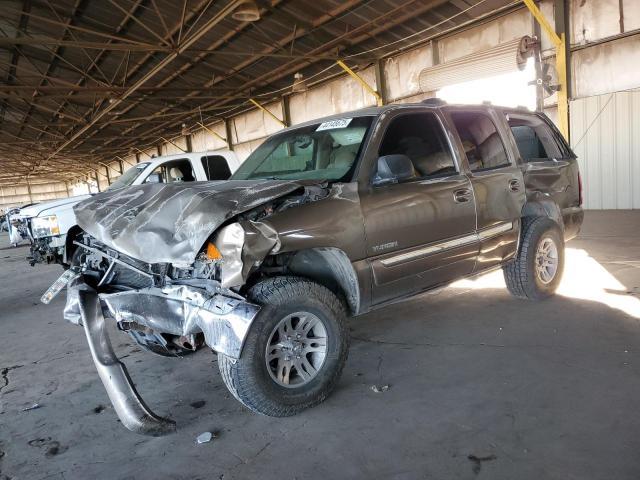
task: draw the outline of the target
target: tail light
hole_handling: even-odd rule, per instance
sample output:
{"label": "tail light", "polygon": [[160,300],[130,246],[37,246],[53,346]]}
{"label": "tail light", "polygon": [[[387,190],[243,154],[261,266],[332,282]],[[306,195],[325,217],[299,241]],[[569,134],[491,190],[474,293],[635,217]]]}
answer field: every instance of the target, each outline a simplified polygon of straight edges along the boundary
{"label": "tail light", "polygon": [[580,172],[578,172],[578,180],[579,200],[579,206],[582,206],[583,202],[583,188],[581,176]]}

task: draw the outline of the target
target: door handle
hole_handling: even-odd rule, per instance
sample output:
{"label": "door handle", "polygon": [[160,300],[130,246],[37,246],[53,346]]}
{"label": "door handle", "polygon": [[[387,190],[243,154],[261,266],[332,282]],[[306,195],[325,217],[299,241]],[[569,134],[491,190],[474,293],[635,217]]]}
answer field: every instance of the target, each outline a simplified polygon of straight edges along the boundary
{"label": "door handle", "polygon": [[470,201],[472,193],[470,189],[466,188],[462,188],[464,189],[458,189],[453,192],[454,200],[457,203],[465,203]]}
{"label": "door handle", "polygon": [[514,192],[518,192],[520,189],[520,183],[517,179],[513,179],[509,181],[508,186],[510,191]]}

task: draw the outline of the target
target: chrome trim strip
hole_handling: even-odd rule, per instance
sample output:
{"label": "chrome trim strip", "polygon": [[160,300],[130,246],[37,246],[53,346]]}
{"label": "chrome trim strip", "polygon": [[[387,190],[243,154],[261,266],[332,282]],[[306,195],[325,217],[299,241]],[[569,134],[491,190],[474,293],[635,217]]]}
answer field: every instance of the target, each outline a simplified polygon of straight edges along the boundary
{"label": "chrome trim strip", "polygon": [[477,242],[477,234],[474,234],[452,240],[429,246],[408,252],[385,259],[380,260],[384,266],[392,266],[414,258],[428,255],[472,243]]}
{"label": "chrome trim strip", "polygon": [[495,236],[501,233],[507,232],[513,228],[513,222],[506,222],[482,231],[451,240],[428,246],[381,260],[382,265],[389,267],[410,260],[420,257],[442,252],[443,251],[481,241]]}
{"label": "chrome trim strip", "polygon": [[513,222],[505,222],[507,223],[500,224],[478,232],[479,240],[484,240],[505,232],[510,231],[513,227]]}

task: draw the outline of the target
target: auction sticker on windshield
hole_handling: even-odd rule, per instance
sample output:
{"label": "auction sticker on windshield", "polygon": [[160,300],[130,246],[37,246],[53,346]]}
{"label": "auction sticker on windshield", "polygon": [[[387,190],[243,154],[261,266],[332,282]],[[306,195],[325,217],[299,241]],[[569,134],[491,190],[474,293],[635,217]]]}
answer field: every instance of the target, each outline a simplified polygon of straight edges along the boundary
{"label": "auction sticker on windshield", "polygon": [[348,126],[352,119],[353,118],[345,118],[339,119],[324,122],[320,124],[316,131],[321,131],[325,130],[334,129],[344,128]]}

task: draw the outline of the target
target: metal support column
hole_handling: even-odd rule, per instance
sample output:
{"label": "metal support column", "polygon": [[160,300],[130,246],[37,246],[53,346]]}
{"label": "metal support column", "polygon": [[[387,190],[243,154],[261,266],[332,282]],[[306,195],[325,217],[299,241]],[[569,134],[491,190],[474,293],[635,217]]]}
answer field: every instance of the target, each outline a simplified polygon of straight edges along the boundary
{"label": "metal support column", "polygon": [[229,119],[225,118],[224,123],[225,124],[226,140],[228,149],[232,151],[234,150],[233,145],[233,140],[231,126]]}
{"label": "metal support column", "polygon": [[[558,77],[559,86],[558,95],[558,115],[559,129],[565,138],[569,141],[568,94],[567,46],[564,30],[558,34],[541,12],[533,0],[523,0],[525,4],[555,46],[556,58],[556,66]],[[559,13],[556,9],[556,28],[560,20],[561,25],[566,25],[564,2],[559,0],[555,4],[561,3],[563,7]],[[562,15],[562,19],[557,18]]]}

